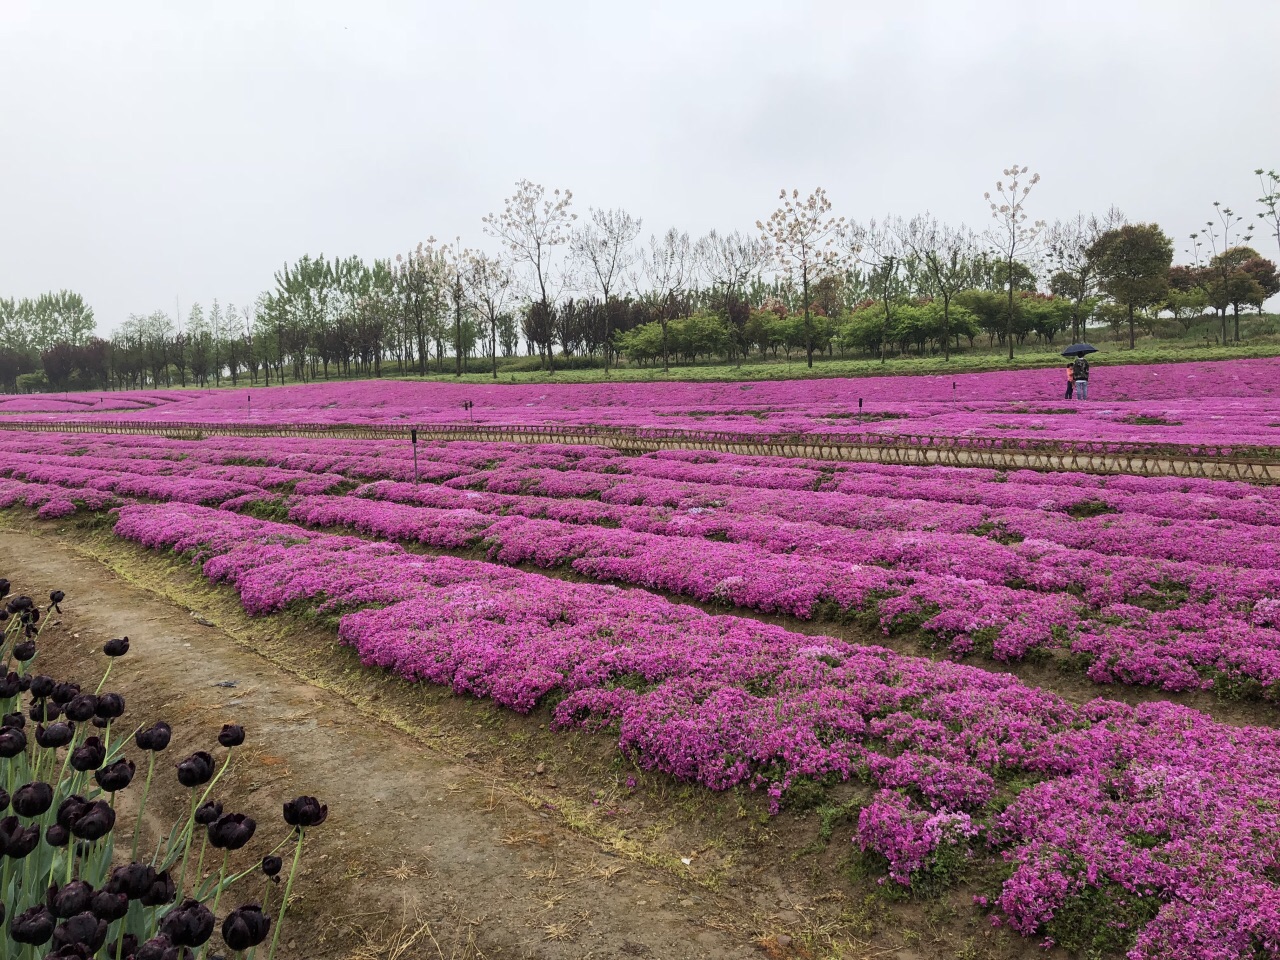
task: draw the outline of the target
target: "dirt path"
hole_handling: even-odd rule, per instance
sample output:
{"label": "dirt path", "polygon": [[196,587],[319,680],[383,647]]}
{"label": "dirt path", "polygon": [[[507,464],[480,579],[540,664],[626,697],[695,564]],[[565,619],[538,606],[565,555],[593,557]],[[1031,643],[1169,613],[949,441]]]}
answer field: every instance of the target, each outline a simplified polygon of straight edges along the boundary
{"label": "dirt path", "polygon": [[[135,722],[168,719],[178,735],[165,758],[172,761],[211,742],[223,722],[241,723],[250,735],[222,799],[229,809],[245,810],[259,819],[261,836],[284,836],[279,804],[296,794],[315,794],[330,805],[330,821],[317,831],[295,890],[301,905],[286,930],[293,958],[632,958],[742,958],[763,956],[744,931],[725,929],[737,908],[732,899],[643,864],[619,859],[467,764],[455,762],[353,708],[351,702],[295,678],[245,648],[219,629],[198,623],[187,610],[115,577],[100,564],[50,537],[0,530],[0,569],[21,590],[40,595],[55,587],[67,591],[66,613],[46,631],[39,663],[43,671],[87,682],[101,671],[100,644],[110,636],[129,635],[133,651],[114,669],[110,686],[124,694]],[[166,788],[155,791],[157,807],[176,820],[183,800]],[[414,944],[397,954],[393,935],[415,935]],[[256,886],[239,897],[256,896]]]}

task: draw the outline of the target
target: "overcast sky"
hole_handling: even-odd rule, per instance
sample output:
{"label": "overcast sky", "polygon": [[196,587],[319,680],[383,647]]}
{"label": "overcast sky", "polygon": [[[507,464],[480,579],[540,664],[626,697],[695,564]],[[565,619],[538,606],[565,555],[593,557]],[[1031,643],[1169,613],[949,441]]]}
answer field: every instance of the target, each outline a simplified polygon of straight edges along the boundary
{"label": "overcast sky", "polygon": [[[748,228],[771,211],[779,188],[825,186],[839,213],[858,219],[924,211],[983,228],[989,215],[982,196],[1012,161],[1028,164],[1044,178],[1028,204],[1032,215],[1049,219],[1119,205],[1132,219],[1157,221],[1179,241],[1204,223],[1217,199],[1253,216],[1259,191],[1253,169],[1280,167],[1280,68],[1274,56],[1280,13],[1277,0],[1077,0],[1061,3],[679,0],[675,2],[283,2],[221,0],[215,4],[6,0],[0,6],[0,296],[34,296],[48,289],[73,288],[90,300],[104,333],[128,315],[216,299],[244,304],[268,286],[281,263],[304,254],[388,256],[432,235],[482,246],[481,215],[497,208],[518,178],[572,188],[577,208],[619,205],[644,218],[645,231]],[[1276,257],[1275,239],[1259,236],[1254,246]]]}

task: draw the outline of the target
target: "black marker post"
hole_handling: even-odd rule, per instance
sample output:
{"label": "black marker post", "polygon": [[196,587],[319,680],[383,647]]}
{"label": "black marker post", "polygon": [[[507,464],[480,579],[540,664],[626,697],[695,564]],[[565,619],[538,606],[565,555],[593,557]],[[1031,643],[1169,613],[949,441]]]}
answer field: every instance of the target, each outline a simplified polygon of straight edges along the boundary
{"label": "black marker post", "polygon": [[862,424],[862,418],[863,399],[859,397],[858,402],[858,420],[860,427]]}
{"label": "black marker post", "polygon": [[418,432],[416,428],[411,428],[411,441],[413,453],[414,475],[414,484],[418,484],[418,459],[417,454]]}

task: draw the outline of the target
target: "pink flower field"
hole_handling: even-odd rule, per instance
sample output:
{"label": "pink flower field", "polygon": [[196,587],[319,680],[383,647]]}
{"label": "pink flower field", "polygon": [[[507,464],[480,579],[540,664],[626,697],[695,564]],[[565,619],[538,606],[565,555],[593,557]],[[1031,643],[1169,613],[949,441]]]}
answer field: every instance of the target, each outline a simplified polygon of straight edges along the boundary
{"label": "pink flower field", "polygon": [[[1105,918],[1132,958],[1257,958],[1280,950],[1280,735],[1280,488],[1222,481],[813,461],[683,450],[634,456],[603,447],[458,441],[419,444],[417,469],[408,443],[370,440],[41,433],[0,430],[0,508],[26,508],[61,524],[94,514],[141,548],[183,555],[257,616],[306,610],[334,618],[338,638],[370,665],[522,713],[542,710],[552,728],[597,731],[635,765],[715,790],[759,791],[782,817],[800,792],[856,783],[866,798],[844,840],[891,888],[921,889],[977,864],[991,922],[1043,941],[1083,908]],[[479,423],[576,424],[769,432],[851,432],[860,396],[876,431],[1228,444],[1270,458],[1280,436],[1280,361],[1262,361],[1098,368],[1088,403],[1063,404],[1056,372],[758,383],[543,386],[352,383],[246,390],[17,398],[0,409],[29,419],[234,423],[249,417],[264,423],[455,423],[467,398]],[[1212,697],[1233,701],[1251,722],[1217,720]],[[1022,661],[1039,665],[1042,688],[1002,669]],[[1215,715],[1169,702],[1184,693]]]}
{"label": "pink flower field", "polygon": [[[151,421],[410,424],[479,423],[720,430],[741,433],[848,433],[860,431],[957,436],[1024,436],[1029,438],[1280,446],[1280,359],[1095,367],[1088,402],[1063,402],[1063,370],[1055,369],[935,376],[716,383],[627,383],[576,385],[488,385],[363,381],[279,387],[132,393],[29,395],[0,400],[0,414],[90,416]],[[469,415],[461,409],[464,399],[475,403]],[[862,398],[864,419],[858,420],[858,400]]]}

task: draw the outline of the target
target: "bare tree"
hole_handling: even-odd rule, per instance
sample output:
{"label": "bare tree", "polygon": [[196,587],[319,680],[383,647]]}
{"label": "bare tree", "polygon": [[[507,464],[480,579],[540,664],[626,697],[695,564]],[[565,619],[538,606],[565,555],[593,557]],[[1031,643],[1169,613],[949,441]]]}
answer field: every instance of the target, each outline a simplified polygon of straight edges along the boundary
{"label": "bare tree", "polygon": [[1263,194],[1257,201],[1263,208],[1257,215],[1259,219],[1263,220],[1272,236],[1280,243],[1280,174],[1275,170],[1264,171],[1260,168],[1254,171],[1258,177]]}
{"label": "bare tree", "polygon": [[841,268],[844,259],[835,247],[844,225],[844,218],[830,217],[831,204],[823,188],[819,187],[802,202],[796,189],[789,196],[784,188],[779,195],[782,205],[765,221],[757,221],[756,228],[762,231],[762,239],[769,247],[773,257],[788,278],[800,281],[803,304],[807,362],[809,367],[813,367],[814,333],[810,302],[810,287],[823,277]]}
{"label": "bare tree", "polygon": [[651,236],[644,266],[650,286],[649,294],[655,307],[662,332],[664,371],[668,370],[668,324],[675,317],[679,304],[679,296],[692,279],[694,262],[689,234],[672,227],[660,239]]}
{"label": "bare tree", "polygon": [[902,230],[888,217],[879,223],[873,219],[867,225],[851,224],[845,232],[850,255],[868,269],[867,279],[870,289],[883,306],[883,315],[880,339],[880,359],[883,364],[886,360],[886,345],[892,321],[892,304],[904,295],[908,287],[903,275],[907,249],[901,238]]}
{"label": "bare tree", "polygon": [[1015,164],[1002,171],[1006,180],[996,181],[994,200],[991,192],[984,193],[984,198],[989,202],[992,218],[998,223],[987,231],[986,238],[993,249],[999,253],[1006,266],[1008,290],[1008,311],[1006,317],[1006,333],[1010,360],[1014,358],[1013,321],[1013,304],[1015,284],[1014,265],[1020,255],[1030,252],[1045,226],[1044,221],[1029,221],[1024,208],[1025,201],[1032,189],[1040,180],[1039,174],[1034,172],[1026,182],[1019,179],[1026,175],[1029,168]]}
{"label": "bare tree", "polygon": [[918,259],[924,270],[927,283],[934,296],[941,299],[943,304],[943,329],[944,359],[950,360],[950,305],[955,294],[972,285],[973,269],[973,257],[976,251],[976,241],[968,227],[951,228],[927,213],[906,222],[898,220],[897,229],[902,245]]}
{"label": "bare tree", "polygon": [[[541,312],[549,316],[553,310],[553,298],[548,288],[553,276],[553,257],[555,248],[569,242],[572,224],[578,216],[570,211],[572,191],[555,189],[549,198],[543,186],[527,180],[519,180],[513,195],[505,199],[503,212],[482,217],[485,232],[507,245],[515,262],[526,264],[531,271]],[[549,366],[554,373],[552,352],[548,351]]]}
{"label": "bare tree", "polygon": [[466,266],[466,284],[467,294],[476,312],[482,316],[489,332],[493,379],[497,380],[498,330],[511,299],[513,279],[509,263],[503,259],[480,252],[472,252]]}
{"label": "bare tree", "polygon": [[[1207,266],[1208,275],[1214,278],[1208,290],[1211,304],[1219,314],[1221,342],[1225,345],[1228,340],[1226,308],[1231,305],[1230,289],[1230,277],[1233,265],[1226,253],[1234,247],[1232,233],[1243,228],[1244,236],[1238,240],[1238,245],[1245,246],[1251,241],[1253,227],[1251,223],[1241,228],[1244,218],[1229,207],[1225,207],[1218,201],[1213,202],[1216,220],[1207,220],[1205,230],[1191,235],[1197,266],[1203,246],[1200,237],[1206,241],[1211,252]],[[1234,339],[1239,341],[1238,317]]]}
{"label": "bare tree", "polygon": [[745,290],[748,283],[769,261],[771,248],[764,240],[735,231],[721,235],[714,229],[695,243],[694,254],[697,267],[707,280],[735,337],[739,360],[746,354],[745,330],[750,317],[750,309]]}
{"label": "bare tree", "polygon": [[1047,229],[1044,236],[1046,261],[1051,275],[1050,283],[1051,291],[1056,295],[1068,297],[1073,303],[1072,326],[1073,343],[1084,337],[1083,303],[1099,291],[1099,279],[1095,262],[1089,253],[1090,249],[1103,234],[1123,226],[1127,221],[1123,212],[1113,205],[1103,216],[1078,214],[1074,218],[1057,221]]}
{"label": "bare tree", "polygon": [[641,230],[642,220],[632,216],[621,208],[610,210],[591,208],[589,221],[573,232],[570,242],[572,257],[583,271],[587,273],[594,287],[599,289],[606,308],[604,312],[604,346],[605,374],[609,375],[611,345],[608,306],[611,297],[616,295],[627,273],[635,264],[639,256],[634,244]]}

